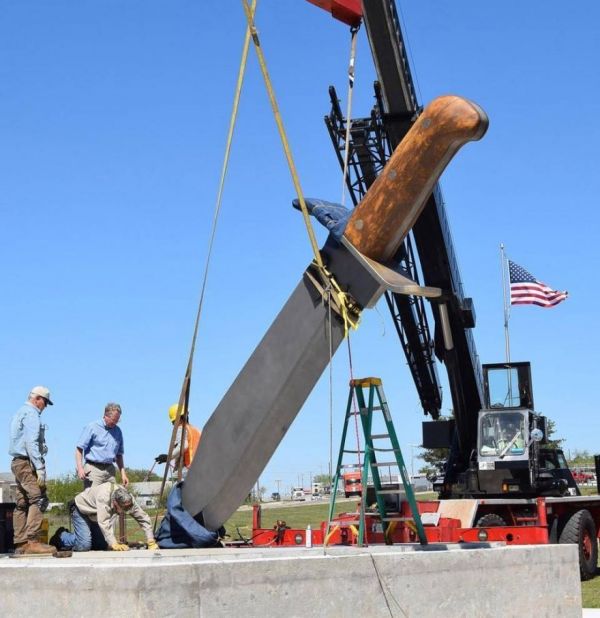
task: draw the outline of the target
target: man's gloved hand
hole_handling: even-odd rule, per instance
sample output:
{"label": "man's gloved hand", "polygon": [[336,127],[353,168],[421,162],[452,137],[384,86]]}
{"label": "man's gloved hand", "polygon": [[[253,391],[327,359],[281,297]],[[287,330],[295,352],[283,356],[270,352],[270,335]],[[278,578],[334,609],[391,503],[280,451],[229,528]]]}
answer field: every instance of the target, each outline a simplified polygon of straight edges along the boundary
{"label": "man's gloved hand", "polygon": [[160,548],[154,539],[152,540],[147,542],[148,549],[151,550],[157,550]]}
{"label": "man's gloved hand", "polygon": [[46,469],[44,468],[40,468],[36,470],[37,479],[37,483],[40,488],[44,489],[46,486]]}
{"label": "man's gloved hand", "polygon": [[128,551],[130,547],[126,544],[120,543],[116,543],[112,545],[111,545],[110,549],[114,551]]}
{"label": "man's gloved hand", "polygon": [[155,458],[155,462],[158,464],[163,464],[167,462],[167,454],[160,454]]}
{"label": "man's gloved hand", "polygon": [[49,499],[45,491],[44,491],[41,496],[38,502],[38,508],[39,506],[41,512],[44,513],[48,509],[49,503]]}

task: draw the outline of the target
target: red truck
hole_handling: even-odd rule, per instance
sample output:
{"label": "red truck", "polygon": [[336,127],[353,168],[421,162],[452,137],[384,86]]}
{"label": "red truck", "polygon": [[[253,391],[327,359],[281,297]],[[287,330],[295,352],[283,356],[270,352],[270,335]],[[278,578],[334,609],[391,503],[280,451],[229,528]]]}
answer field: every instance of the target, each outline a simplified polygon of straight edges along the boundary
{"label": "red truck", "polygon": [[342,477],[343,481],[344,493],[345,497],[348,498],[354,496],[362,496],[362,480],[361,478],[362,474],[360,470],[354,470],[343,473]]}
{"label": "red truck", "polygon": [[583,470],[576,469],[571,472],[574,479],[578,484],[589,484],[595,482],[595,475],[589,472]]}

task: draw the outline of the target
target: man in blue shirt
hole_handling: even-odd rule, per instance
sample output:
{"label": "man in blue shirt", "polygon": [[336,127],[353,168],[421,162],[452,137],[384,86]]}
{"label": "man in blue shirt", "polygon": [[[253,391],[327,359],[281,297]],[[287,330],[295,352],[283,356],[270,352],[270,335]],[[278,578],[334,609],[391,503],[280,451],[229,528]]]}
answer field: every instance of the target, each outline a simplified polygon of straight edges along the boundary
{"label": "man in blue shirt", "polygon": [[104,415],[100,421],[95,421],[89,424],[84,428],[76,447],[75,453],[77,474],[80,479],[84,481],[84,488],[107,482],[115,483],[115,462],[120,472],[122,485],[127,486],[129,482],[124,465],[124,453],[123,438],[121,430],[117,425],[121,415],[121,406],[116,403],[108,403],[105,408]]}
{"label": "man in blue shirt", "polygon": [[13,457],[11,468],[16,480],[17,488],[16,505],[13,518],[15,553],[22,554],[51,554],[56,551],[54,547],[38,542],[44,513],[48,503],[46,493],[46,471],[44,457],[47,451],[43,428],[39,416],[48,405],[53,405],[49,390],[42,386],[36,386],[31,391],[27,401],[16,413],[11,420],[9,436],[9,454]]}

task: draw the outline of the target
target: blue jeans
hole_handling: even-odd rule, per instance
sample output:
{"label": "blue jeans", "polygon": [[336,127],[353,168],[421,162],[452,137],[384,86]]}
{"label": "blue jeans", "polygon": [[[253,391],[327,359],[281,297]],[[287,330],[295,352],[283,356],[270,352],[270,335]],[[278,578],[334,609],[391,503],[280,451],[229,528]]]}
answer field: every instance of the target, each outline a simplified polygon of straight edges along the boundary
{"label": "blue jeans", "polygon": [[[315,217],[322,225],[326,227],[334,238],[339,242],[343,235],[352,211],[341,205],[341,204],[329,202],[318,198],[304,198],[309,214]],[[295,208],[300,210],[299,199],[294,199],[292,203]]]}
{"label": "blue jeans", "polygon": [[71,513],[73,532],[63,531],[60,536],[61,548],[70,549],[74,551],[107,550],[108,546],[97,522],[92,521],[89,517],[80,513],[76,506]]}

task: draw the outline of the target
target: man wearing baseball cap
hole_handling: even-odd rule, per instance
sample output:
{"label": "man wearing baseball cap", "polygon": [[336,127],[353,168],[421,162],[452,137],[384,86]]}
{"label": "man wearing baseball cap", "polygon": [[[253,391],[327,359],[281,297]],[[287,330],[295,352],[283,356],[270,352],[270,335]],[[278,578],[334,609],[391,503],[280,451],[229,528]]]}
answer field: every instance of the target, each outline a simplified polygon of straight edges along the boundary
{"label": "man wearing baseball cap", "polygon": [[46,485],[46,471],[44,457],[47,451],[43,427],[39,416],[48,405],[53,405],[48,387],[36,386],[31,391],[26,402],[14,415],[10,424],[9,453],[13,458],[11,468],[16,480],[17,488],[16,506],[13,517],[15,553],[22,554],[52,554],[57,550],[52,546],[38,542],[43,518],[43,512],[47,506]]}

